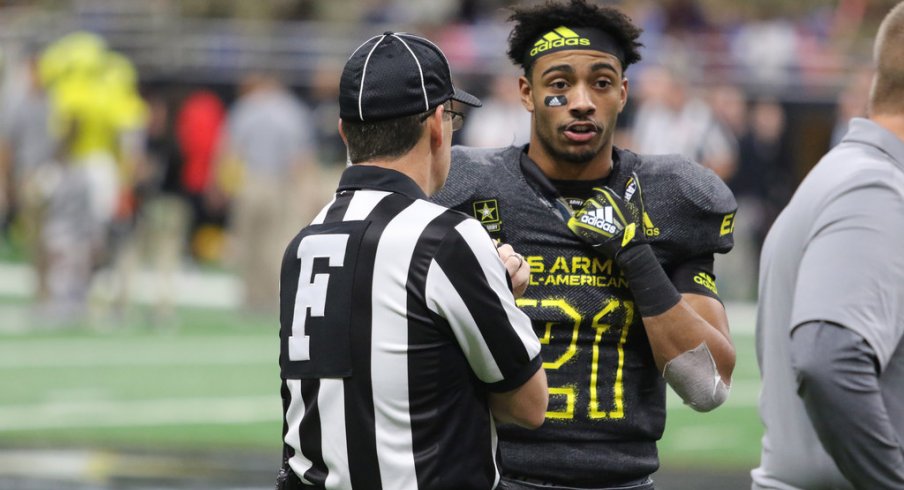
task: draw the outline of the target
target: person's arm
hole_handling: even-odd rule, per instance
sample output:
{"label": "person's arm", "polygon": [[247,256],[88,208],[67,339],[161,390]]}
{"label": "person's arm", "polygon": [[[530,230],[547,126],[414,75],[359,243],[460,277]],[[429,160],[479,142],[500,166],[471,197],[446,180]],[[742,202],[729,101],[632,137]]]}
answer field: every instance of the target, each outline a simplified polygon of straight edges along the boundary
{"label": "person's arm", "polygon": [[613,259],[626,279],[634,300],[636,309],[642,317],[656,365],[666,380],[688,405],[699,411],[709,411],[723,403],[727,397],[735,361],[735,352],[728,333],[728,322],[723,306],[716,298],[698,294],[681,294],[663,269],[651,247],[646,241],[642,216],[644,212],[641,187],[634,174],[635,187],[627,201],[610,188],[596,188],[597,194],[584,205],[568,222],[569,228],[598,252]]}
{"label": "person's arm", "polygon": [[[451,330],[476,376],[485,386],[489,396],[489,408],[497,420],[536,429],[543,422],[548,402],[547,380],[540,356],[540,345],[529,318],[516,305],[509,283],[509,273],[488,234],[475,219],[463,219],[445,239],[437,252],[427,273],[426,299],[429,309],[448,322]],[[508,255],[506,262],[513,266],[519,261]],[[507,253],[511,247],[504,246],[503,253]]]}
{"label": "person's arm", "polygon": [[856,488],[871,489],[904,489],[904,448],[893,427],[879,387],[879,365],[875,352],[861,335],[845,327],[822,321],[803,323],[792,331],[790,345],[791,364],[796,374],[797,391],[803,402],[811,422],[822,444],[842,473]]}
{"label": "person's arm", "polygon": [[662,373],[666,364],[678,356],[695,348],[704,342],[712,355],[718,373],[725,384],[729,386],[736,359],[735,350],[730,339],[728,319],[723,304],[716,299],[702,295],[685,293],[675,306],[658,315],[642,317],[657,366]]}
{"label": "person's arm", "polygon": [[[514,390],[503,393],[491,393],[489,398],[491,411],[497,420],[504,423],[512,423],[531,429],[539,427],[544,421],[548,398],[548,391],[546,375],[544,370],[540,369],[524,384]],[[501,244],[496,248],[500,258],[505,267],[510,279],[512,291],[515,298],[522,297],[528,286],[530,275],[530,268],[521,255],[515,252],[510,244]]]}
{"label": "person's arm", "polygon": [[[796,371],[797,391],[821,443],[845,477],[857,488],[879,489],[904,488],[904,464],[900,434],[890,426],[890,416],[900,417],[899,409],[884,401],[879,375],[893,362],[904,335],[901,310],[904,300],[904,255],[900,253],[904,238],[904,198],[901,194],[902,177],[871,161],[855,161],[858,167],[856,184],[845,186],[816,203],[821,210],[808,226],[810,231],[804,252],[798,263],[794,290],[789,292],[793,306],[788,324],[789,346],[788,361]],[[901,393],[889,393],[887,389],[885,395],[897,399]]]}
{"label": "person's arm", "polygon": [[489,397],[491,413],[499,422],[516,424],[531,429],[537,428],[544,422],[548,399],[548,390],[545,370],[541,368],[525,383],[514,390],[502,393],[491,393]]}
{"label": "person's arm", "polygon": [[627,279],[638,309],[641,314],[656,365],[669,384],[689,406],[698,411],[709,411],[724,403],[727,397],[736,358],[735,350],[730,339],[727,315],[721,302],[714,297],[691,293],[680,293],[656,259],[649,244],[641,244],[620,255],[619,265]]}

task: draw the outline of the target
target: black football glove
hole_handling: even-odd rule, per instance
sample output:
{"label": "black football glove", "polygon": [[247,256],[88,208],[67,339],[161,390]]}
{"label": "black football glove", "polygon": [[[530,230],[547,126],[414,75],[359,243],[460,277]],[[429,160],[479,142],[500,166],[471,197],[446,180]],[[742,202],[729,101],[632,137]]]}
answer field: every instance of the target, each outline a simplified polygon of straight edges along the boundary
{"label": "black football glove", "polygon": [[644,227],[644,210],[639,182],[633,173],[625,187],[624,197],[609,187],[594,188],[596,194],[585,202],[582,208],[569,219],[568,226],[572,232],[599,252],[610,258],[616,259],[620,253],[629,248],[646,242]]}

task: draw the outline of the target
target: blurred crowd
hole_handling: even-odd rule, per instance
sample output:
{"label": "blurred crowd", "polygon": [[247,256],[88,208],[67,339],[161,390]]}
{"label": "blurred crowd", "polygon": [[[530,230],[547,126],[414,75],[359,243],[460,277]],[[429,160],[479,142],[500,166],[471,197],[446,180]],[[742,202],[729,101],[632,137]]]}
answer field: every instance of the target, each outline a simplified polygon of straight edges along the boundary
{"label": "blurred crowd", "polygon": [[22,63],[3,104],[0,149],[4,238],[20,248],[35,271],[35,298],[40,314],[53,323],[79,321],[94,302],[112,313],[122,313],[130,306],[136,271],[148,269],[154,274],[155,322],[173,317],[175,276],[187,260],[208,263],[227,261],[244,279],[245,306],[252,311],[268,312],[278,293],[277,278],[284,246],[322,200],[315,143],[314,112],[276,79],[265,74],[247,74],[237,88],[237,97],[228,109],[219,94],[202,87],[155,90],[139,86],[136,70],[130,61],[95,34],[81,31],[69,34],[32,53]]}
{"label": "blurred crowd", "polygon": [[[284,246],[327,200],[346,158],[337,130],[338,71],[343,60],[324,56],[289,74],[284,65],[217,73],[217,78],[166,76],[130,45],[111,42],[115,36],[84,27],[49,39],[6,39],[0,68],[0,215],[4,248],[18,250],[35,271],[35,305],[51,321],[68,322],[87,314],[90,305],[101,304],[109,312],[125,312],[132,304],[134,277],[141,270],[154,275],[154,321],[168,322],[174,311],[174,282],[180,269],[212,266],[236,271],[244,286],[244,306],[250,311],[275,312],[278,270]],[[712,170],[729,184],[739,201],[735,250],[717,265],[723,298],[755,300],[757,260],[764,234],[808,168],[843,133],[849,118],[864,114],[870,69],[852,64],[869,44],[857,34],[872,31],[874,5],[864,0],[842,0],[829,5],[819,2],[720,2],[700,0],[628,1],[622,6],[644,29],[644,62],[629,71],[629,105],[621,118],[616,144],[640,153],[682,153]],[[248,2],[160,2],[151,4],[173,16],[252,18],[266,26],[288,21],[353,23],[360,32],[375,30],[360,24],[401,25],[439,40],[452,62],[465,76],[459,83],[484,99],[484,107],[472,112],[455,143],[487,147],[527,143],[530,117],[520,104],[516,71],[504,58],[504,1],[469,0],[426,2],[371,0],[350,8],[347,2],[261,2],[257,10],[247,8]],[[112,3],[76,2],[73,16],[96,20]],[[5,12],[22,13],[17,2],[0,2],[0,21]]]}

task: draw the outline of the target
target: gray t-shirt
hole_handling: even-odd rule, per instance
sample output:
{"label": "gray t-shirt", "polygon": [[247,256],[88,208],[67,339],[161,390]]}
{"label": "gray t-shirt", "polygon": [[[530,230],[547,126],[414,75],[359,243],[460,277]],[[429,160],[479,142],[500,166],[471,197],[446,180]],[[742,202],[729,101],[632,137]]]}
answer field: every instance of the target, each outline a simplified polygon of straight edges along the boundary
{"label": "gray t-shirt", "polygon": [[6,140],[13,148],[13,171],[16,176],[17,180],[22,178],[42,164],[46,164],[52,160],[56,142],[50,131],[51,108],[47,97],[43,94],[33,92],[24,94],[20,97],[12,101],[5,107],[6,113],[0,121],[0,139]]}
{"label": "gray t-shirt", "polygon": [[310,112],[302,102],[284,89],[269,89],[247,95],[239,100],[229,116],[228,129],[231,146],[245,164],[248,173],[261,178],[276,179],[283,179],[290,174],[291,168],[297,159],[306,154],[314,155],[316,150]]}
{"label": "gray t-shirt", "polygon": [[880,362],[880,386],[898,441],[904,441],[904,345],[900,342],[904,331],[904,141],[870,120],[853,119],[848,134],[808,175],[771,229],[762,250],[756,345],[763,385],[759,409],[765,428],[760,466],[752,471],[755,489],[852,489],[821,445],[798,394],[789,351],[789,339],[793,328],[807,321],[823,320],[843,325],[865,338]]}

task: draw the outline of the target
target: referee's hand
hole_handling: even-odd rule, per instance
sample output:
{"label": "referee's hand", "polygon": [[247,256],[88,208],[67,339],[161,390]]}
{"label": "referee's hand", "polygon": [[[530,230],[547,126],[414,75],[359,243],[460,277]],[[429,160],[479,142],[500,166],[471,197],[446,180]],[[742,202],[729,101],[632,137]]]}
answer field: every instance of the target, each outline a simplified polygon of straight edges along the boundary
{"label": "referee's hand", "polygon": [[511,279],[513,294],[516,299],[521,297],[526,290],[529,283],[530,273],[530,269],[529,265],[520,254],[516,253],[509,244],[502,244],[497,247],[497,251]]}

